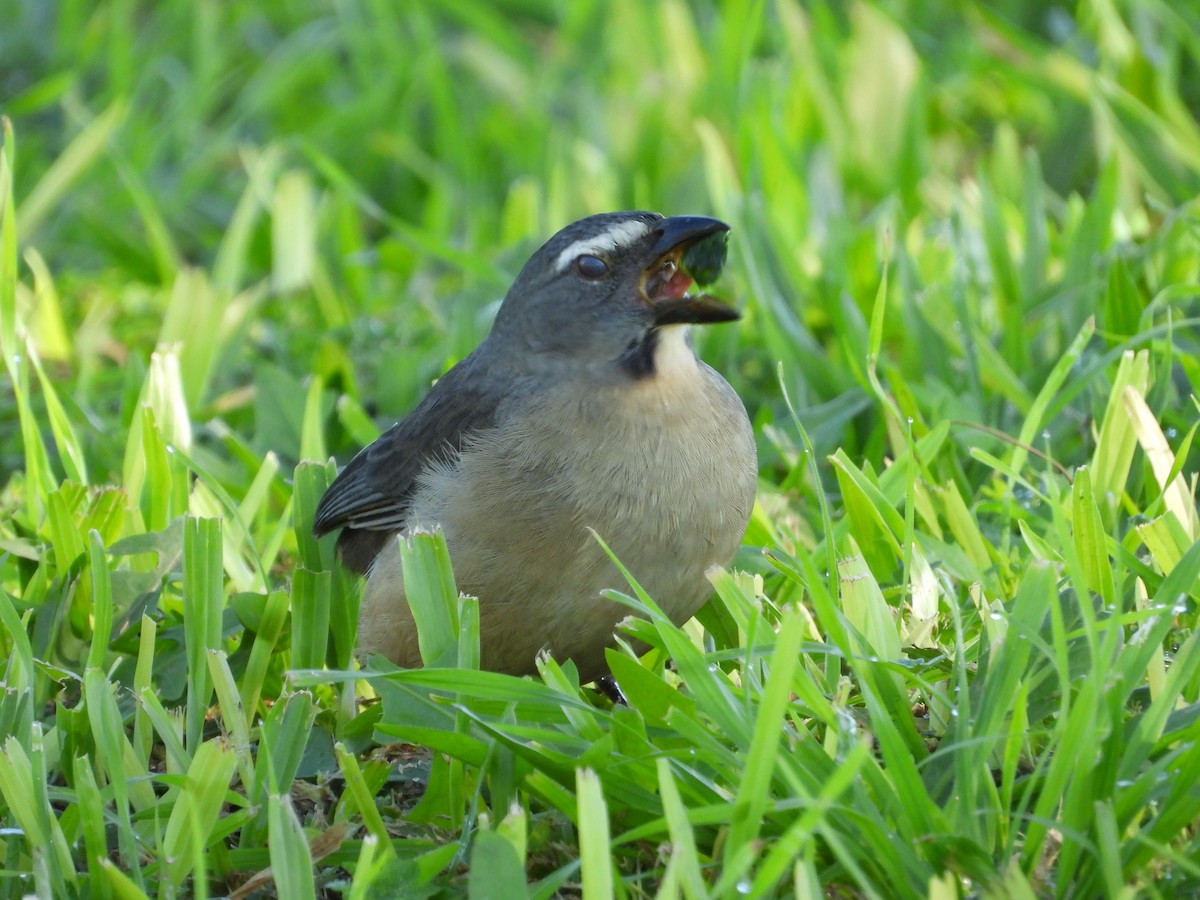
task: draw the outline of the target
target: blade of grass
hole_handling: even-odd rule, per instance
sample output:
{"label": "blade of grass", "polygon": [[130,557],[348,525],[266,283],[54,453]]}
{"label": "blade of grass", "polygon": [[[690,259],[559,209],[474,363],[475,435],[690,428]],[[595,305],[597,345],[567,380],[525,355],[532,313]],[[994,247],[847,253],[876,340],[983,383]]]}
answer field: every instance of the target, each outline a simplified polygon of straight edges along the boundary
{"label": "blade of grass", "polygon": [[185,519],[183,565],[184,637],[188,662],[186,743],[190,753],[195,754],[203,739],[203,725],[213,689],[207,661],[208,651],[220,649],[221,633],[221,619],[224,603],[221,530],[220,519],[189,517]]}
{"label": "blade of grass", "polygon": [[272,795],[268,802],[270,860],[278,896],[304,900],[316,897],[313,863],[308,842],[288,796],[284,795]]}
{"label": "blade of grass", "polygon": [[599,778],[593,770],[579,769],[576,774],[576,793],[579,804],[577,823],[582,877],[582,896],[587,900],[605,900],[615,896],[612,871],[612,855],[609,833],[608,813]]}

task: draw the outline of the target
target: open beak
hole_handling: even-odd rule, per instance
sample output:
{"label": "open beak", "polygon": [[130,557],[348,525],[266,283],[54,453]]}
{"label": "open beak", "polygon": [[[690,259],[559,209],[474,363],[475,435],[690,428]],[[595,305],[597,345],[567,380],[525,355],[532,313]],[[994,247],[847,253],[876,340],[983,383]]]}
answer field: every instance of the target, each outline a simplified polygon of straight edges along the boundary
{"label": "open beak", "polygon": [[718,220],[706,217],[680,216],[663,219],[659,226],[659,237],[652,250],[654,261],[643,273],[641,284],[642,293],[652,312],[655,325],[700,324],[734,321],[741,316],[738,312],[713,296],[703,293],[688,293],[693,284],[706,285],[716,280],[724,265],[729,226]]}

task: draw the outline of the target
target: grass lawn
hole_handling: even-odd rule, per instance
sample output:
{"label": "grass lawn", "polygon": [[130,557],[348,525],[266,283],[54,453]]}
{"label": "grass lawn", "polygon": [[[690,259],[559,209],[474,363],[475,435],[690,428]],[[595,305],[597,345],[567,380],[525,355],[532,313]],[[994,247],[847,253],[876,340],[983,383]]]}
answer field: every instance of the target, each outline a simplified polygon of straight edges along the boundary
{"label": "grass lawn", "polygon": [[[1200,407],[1200,9],[1169,0],[1081,0],[1077,3],[505,0],[498,2],[7,0],[0,30],[0,350],[0,640],[7,654],[0,703],[0,899],[23,897],[931,897],[1171,897],[1200,894],[1200,526],[1196,501]],[[433,623],[422,639],[460,665],[363,677],[352,656],[359,587],[310,531],[315,504],[341,462],[400,417],[485,335],[500,297],[532,249],[566,222],[594,212],[631,208],[719,216],[734,227],[721,293],[744,311],[742,322],[697,334],[697,348],[741,393],[756,427],[759,494],[744,546],[697,619],[675,628],[633,582],[621,599],[641,615],[626,631],[653,648],[639,659],[623,644],[609,658],[629,704],[615,706],[552,659],[528,680],[478,671],[478,603],[458,596],[441,538],[422,536],[404,549],[411,593]]]}

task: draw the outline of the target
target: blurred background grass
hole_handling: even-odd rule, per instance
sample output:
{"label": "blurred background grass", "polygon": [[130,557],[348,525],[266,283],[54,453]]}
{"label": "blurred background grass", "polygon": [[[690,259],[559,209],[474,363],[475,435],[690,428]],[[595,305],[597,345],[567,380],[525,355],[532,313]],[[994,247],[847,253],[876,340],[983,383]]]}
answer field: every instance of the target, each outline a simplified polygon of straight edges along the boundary
{"label": "blurred background grass", "polygon": [[[864,398],[865,319],[887,255],[895,265],[885,343],[888,363],[924,389],[917,401],[928,413],[1010,429],[1029,386],[1038,385],[1084,319],[1093,314],[1114,345],[1135,331],[1102,301],[1125,285],[1146,299],[1195,273],[1170,247],[1189,228],[1200,177],[1196,9],[1171,3],[977,4],[445,3],[115,3],[14,3],[0,41],[0,95],[18,133],[22,247],[35,248],[53,275],[68,343],[42,349],[51,359],[78,351],[73,395],[83,408],[104,408],[145,361],[171,300],[218,307],[204,320],[219,329],[219,346],[185,374],[189,401],[290,460],[298,456],[299,380],[312,371],[390,417],[403,413],[437,374],[477,343],[504,288],[531,248],[567,221],[598,210],[634,207],[723,215],[737,227],[729,290],[748,310],[745,324],[703,336],[707,356],[735,377],[753,412],[777,417],[776,362],[823,450],[865,451],[880,432]],[[1075,441],[1087,411],[1062,419],[1063,441]],[[1158,248],[1169,258],[1152,268],[1137,263]],[[1008,397],[984,397],[992,380],[1003,381]]]}

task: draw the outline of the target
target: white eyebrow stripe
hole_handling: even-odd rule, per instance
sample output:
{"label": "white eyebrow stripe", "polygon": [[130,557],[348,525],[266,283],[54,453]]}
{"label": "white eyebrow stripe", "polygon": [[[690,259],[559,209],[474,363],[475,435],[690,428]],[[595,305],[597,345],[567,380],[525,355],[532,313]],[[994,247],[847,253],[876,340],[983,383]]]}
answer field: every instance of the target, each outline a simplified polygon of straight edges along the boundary
{"label": "white eyebrow stripe", "polygon": [[632,243],[645,236],[651,230],[648,223],[636,219],[617,223],[599,235],[576,241],[561,252],[556,261],[556,266],[559,271],[563,271],[579,256],[615,250]]}

